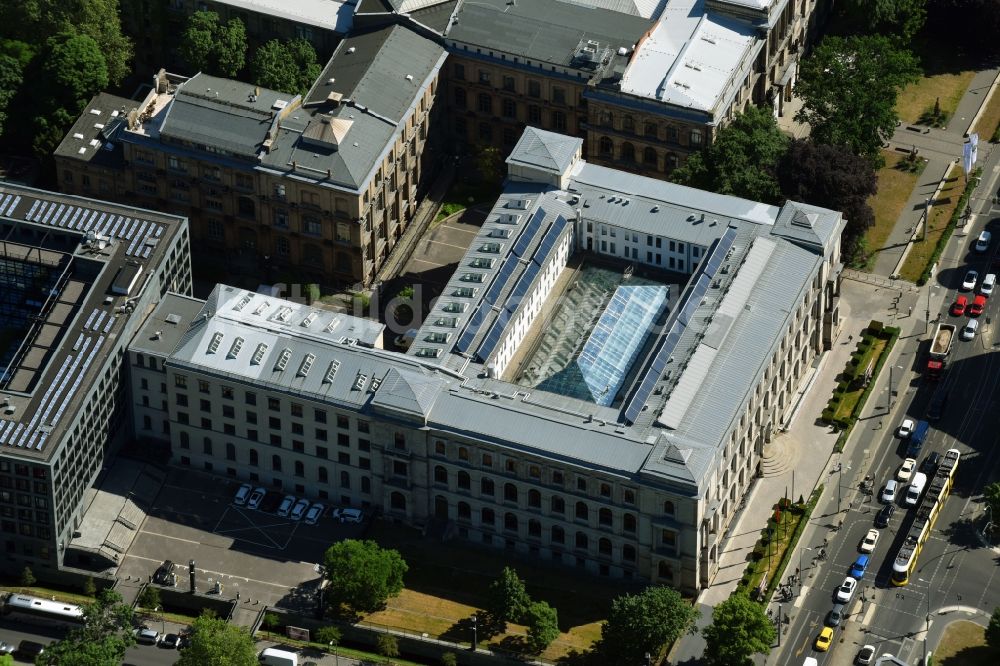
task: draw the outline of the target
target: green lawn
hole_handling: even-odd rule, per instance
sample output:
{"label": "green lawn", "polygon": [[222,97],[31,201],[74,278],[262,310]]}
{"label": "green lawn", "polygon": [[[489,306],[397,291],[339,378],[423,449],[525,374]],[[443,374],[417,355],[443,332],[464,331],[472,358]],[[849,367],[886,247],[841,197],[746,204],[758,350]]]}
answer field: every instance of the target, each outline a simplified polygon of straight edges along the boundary
{"label": "green lawn", "polygon": [[895,151],[882,151],[886,162],[885,166],[877,172],[877,194],[869,199],[875,215],[875,225],[867,230],[865,235],[868,249],[872,253],[868,261],[869,266],[874,263],[876,253],[883,248],[902,211],[905,204],[917,182],[918,174],[901,170],[897,167],[901,161],[905,159],[905,155]]}
{"label": "green lawn", "polygon": [[973,129],[974,132],[978,132],[981,141],[987,141],[992,140],[997,134],[1000,127],[1000,91],[997,91],[992,97],[986,107],[986,109],[977,121]]}
{"label": "green lawn", "polygon": [[901,91],[897,99],[896,110],[902,122],[911,124],[917,123],[925,112],[934,108],[935,100],[939,102],[940,110],[945,119],[950,119],[975,73],[972,69],[955,72],[940,73],[922,77],[919,81],[908,86]]}
{"label": "green lawn", "polygon": [[948,172],[945,183],[932,207],[925,240],[914,242],[900,271],[901,278],[913,282],[919,279],[934,253],[939,239],[944,232],[965,188],[965,179],[961,165],[953,165]]}
{"label": "green lawn", "polygon": [[472,184],[456,181],[451,186],[443,199],[441,207],[433,223],[438,223],[450,216],[471,206],[479,204],[492,204],[500,194],[501,190],[497,185],[480,183]]}
{"label": "green lawn", "polygon": [[934,652],[933,661],[936,666],[994,666],[1000,662],[1000,656],[997,652],[986,645],[984,628],[972,622],[960,620],[949,624],[939,644]]}
{"label": "green lawn", "polygon": [[[840,401],[834,415],[834,419],[851,419],[865,390],[864,385],[860,384],[855,388],[845,393]],[[859,372],[863,372],[871,365],[873,370],[888,343],[886,339],[875,338],[869,349],[862,358],[858,366]]]}

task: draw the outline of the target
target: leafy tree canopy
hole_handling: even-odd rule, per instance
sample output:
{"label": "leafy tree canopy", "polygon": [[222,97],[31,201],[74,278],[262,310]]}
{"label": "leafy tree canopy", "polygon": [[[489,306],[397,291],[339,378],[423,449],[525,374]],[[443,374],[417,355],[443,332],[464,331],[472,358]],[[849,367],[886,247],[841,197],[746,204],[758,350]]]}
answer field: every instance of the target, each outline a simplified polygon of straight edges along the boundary
{"label": "leafy tree canopy", "polygon": [[774,174],[775,167],[786,149],[788,139],[779,129],[770,110],[749,105],[746,111],[735,118],[732,123],[718,131],[713,142],[700,152],[692,154],[684,165],[672,172],[670,179],[678,183],[722,194],[733,195],[767,203],[777,203],[781,198],[778,184]]}
{"label": "leafy tree canopy", "polygon": [[850,0],[847,6],[847,10],[857,22],[869,32],[880,34],[896,39],[900,45],[910,44],[911,39],[923,28],[927,15],[927,0]]}
{"label": "leafy tree canopy", "polygon": [[987,644],[988,645],[995,650],[1000,649],[1000,606],[994,609],[988,625],[986,629],[985,636]]}
{"label": "leafy tree canopy", "polygon": [[867,229],[874,225],[874,213],[867,200],[877,193],[877,179],[872,164],[867,160],[852,153],[844,147],[819,144],[808,140],[793,140],[778,166],[778,177],[782,191],[789,199],[842,212],[847,221],[843,237],[845,254],[850,255]]}
{"label": "leafy tree canopy", "polygon": [[540,653],[560,635],[557,610],[544,601],[530,603],[523,614],[523,621],[527,626],[528,644],[535,653]]}
{"label": "leafy tree canopy", "polygon": [[531,600],[526,590],[524,583],[513,568],[505,567],[499,576],[490,585],[487,591],[486,602],[486,608],[492,621],[502,630],[508,622],[520,622],[531,603]]}
{"label": "leafy tree canopy", "polygon": [[191,642],[188,648],[180,652],[180,659],[175,663],[179,666],[201,666],[208,664],[215,666],[255,666],[258,662],[256,648],[252,638],[244,628],[232,625],[221,619],[210,615],[203,615],[194,621],[192,625]]}
{"label": "leafy tree canopy", "polygon": [[611,663],[635,665],[643,663],[645,654],[658,655],[667,644],[671,643],[690,629],[699,615],[698,611],[685,601],[675,589],[664,586],[652,586],[635,595],[628,594],[614,598],[607,622],[602,627],[602,651]]}
{"label": "leafy tree canopy", "polygon": [[72,116],[82,110],[90,98],[108,85],[109,77],[106,61],[98,43],[89,36],[65,32],[48,39],[45,58],[42,68],[46,88],[50,99],[54,102],[53,106],[63,106]]}
{"label": "leafy tree canopy", "polygon": [[116,666],[122,662],[127,648],[134,643],[132,628],[133,613],[131,608],[123,603],[121,595],[112,589],[107,589],[100,592],[94,602],[84,606],[84,625],[69,632],[66,638],[50,646],[36,663],[49,665],[72,666]]}
{"label": "leafy tree canopy", "polygon": [[315,50],[309,42],[303,39],[297,39],[290,42],[271,40],[256,50],[251,63],[252,79],[257,85],[289,93],[305,95],[321,72]]}
{"label": "leafy tree canopy", "polygon": [[803,102],[803,108],[796,114],[796,120],[810,124],[812,140],[822,144],[848,147],[853,153],[866,157],[874,166],[882,163],[880,152],[884,141],[891,136],[898,122],[895,105],[899,91],[907,84],[919,80],[920,70],[917,59],[908,50],[897,48],[886,36],[827,37],[817,46],[812,56],[802,61],[796,92]]}
{"label": "leafy tree canopy", "polygon": [[927,7],[928,13],[927,25],[934,26],[933,40],[936,48],[969,51],[978,56],[985,57],[1000,55],[1000,41],[996,37],[1000,32],[1000,0],[928,0]]}
{"label": "leafy tree canopy", "polygon": [[752,666],[753,661],[750,657],[754,654],[767,654],[776,638],[776,630],[770,619],[766,616],[762,606],[750,600],[746,594],[737,592],[713,609],[713,623],[701,631],[707,644],[704,656],[705,663],[709,666]]}
{"label": "leafy tree canopy", "polygon": [[403,587],[403,577],[409,567],[396,550],[382,548],[372,540],[361,541],[349,539],[337,543],[327,550],[324,557],[325,576],[329,583],[326,589],[328,598],[345,604],[355,612],[373,612],[382,607],[389,598],[399,594]]}
{"label": "leafy tree canopy", "polygon": [[990,519],[995,523],[1000,524],[1000,482],[994,482],[984,487],[983,492],[984,500],[990,508]]}
{"label": "leafy tree canopy", "polygon": [[238,18],[231,19],[226,23],[222,23],[217,13],[208,11],[198,11],[191,15],[181,37],[179,48],[180,55],[192,69],[223,77],[235,77],[245,64],[247,45],[245,26]]}

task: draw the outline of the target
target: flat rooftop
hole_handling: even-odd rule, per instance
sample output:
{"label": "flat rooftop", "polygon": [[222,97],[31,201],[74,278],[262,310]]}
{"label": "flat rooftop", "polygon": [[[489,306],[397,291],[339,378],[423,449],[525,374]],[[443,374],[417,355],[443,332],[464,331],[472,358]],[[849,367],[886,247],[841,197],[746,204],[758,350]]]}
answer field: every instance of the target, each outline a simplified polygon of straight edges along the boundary
{"label": "flat rooftop", "polygon": [[[0,281],[5,284],[24,284],[27,297],[22,303],[20,325],[6,330],[15,347],[0,376],[0,397],[7,403],[0,417],[0,446],[3,452],[45,458],[53,449],[45,443],[58,440],[79,404],[80,393],[90,389],[128,318],[137,315],[123,305],[151,286],[147,282],[183,223],[182,218],[131,207],[0,183]],[[33,282],[24,282],[25,274],[31,274]]]}

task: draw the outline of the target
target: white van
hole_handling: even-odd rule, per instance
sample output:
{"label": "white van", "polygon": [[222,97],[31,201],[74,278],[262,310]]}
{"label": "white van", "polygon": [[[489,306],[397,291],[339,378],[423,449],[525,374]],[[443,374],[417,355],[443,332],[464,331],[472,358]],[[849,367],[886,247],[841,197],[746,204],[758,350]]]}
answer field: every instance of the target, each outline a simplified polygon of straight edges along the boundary
{"label": "white van", "polygon": [[995,288],[996,280],[996,274],[992,273],[985,274],[985,276],[980,287],[980,293],[986,296],[990,296]]}
{"label": "white van", "polygon": [[905,494],[904,503],[908,506],[915,506],[918,502],[926,484],[927,478],[926,474],[918,472],[918,473],[914,475],[913,479]]}
{"label": "white van", "polygon": [[296,653],[275,648],[266,648],[260,654],[259,659],[259,663],[266,666],[298,666]]}

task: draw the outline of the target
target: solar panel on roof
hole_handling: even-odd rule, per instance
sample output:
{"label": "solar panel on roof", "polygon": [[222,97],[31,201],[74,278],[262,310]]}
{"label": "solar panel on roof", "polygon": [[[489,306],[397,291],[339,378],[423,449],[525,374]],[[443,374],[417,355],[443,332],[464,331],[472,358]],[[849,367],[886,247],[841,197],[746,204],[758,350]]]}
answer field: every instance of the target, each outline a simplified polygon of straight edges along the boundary
{"label": "solar panel on roof", "polygon": [[512,249],[513,254],[519,257],[523,256],[528,246],[539,230],[540,226],[546,215],[546,211],[540,207],[535,212],[522,229],[519,237]]}
{"label": "solar panel on roof", "polygon": [[8,194],[3,200],[0,204],[0,214],[5,214],[6,209],[9,203],[13,199],[13,195]]}
{"label": "solar panel on roof", "polygon": [[40,221],[41,218],[49,206],[49,202],[41,201],[39,208],[35,213],[32,221],[36,222]]}
{"label": "solar panel on roof", "polygon": [[480,345],[478,351],[479,357],[485,360],[492,355],[499,343],[505,327],[503,318],[498,318],[493,324],[488,333]]}
{"label": "solar panel on roof", "polygon": [[736,238],[736,231],[732,229],[728,229],[724,235],[719,239],[711,250],[707,261],[702,264],[704,273],[713,278],[724,260],[726,255],[732,247]]}
{"label": "solar panel on roof", "polygon": [[151,252],[152,248],[148,246],[147,245],[144,249],[142,254],[143,258],[148,258]]}
{"label": "solar panel on roof", "polygon": [[85,216],[81,220],[78,224],[77,229],[82,230],[89,230],[96,219],[99,211],[93,211],[89,217]]}
{"label": "solar panel on roof", "polygon": [[516,259],[508,258],[501,267],[497,273],[490,287],[484,297],[484,302],[490,305],[497,305],[500,294],[507,284],[510,277],[517,265]]}
{"label": "solar panel on roof", "polygon": [[108,334],[113,326],[118,316],[110,316],[102,331],[104,334]]}
{"label": "solar panel on roof", "polygon": [[76,206],[68,206],[60,219],[57,223],[57,226],[64,227],[67,221],[76,209]]}
{"label": "solar panel on roof", "polygon": [[67,222],[60,226],[64,226],[68,228],[72,228],[76,221],[82,213],[84,209],[78,208],[74,209],[73,217],[69,218]]}
{"label": "solar panel on roof", "polygon": [[13,216],[17,206],[20,202],[22,198],[19,194],[11,204],[7,212],[7,216]]}
{"label": "solar panel on roof", "polygon": [[32,205],[28,212],[25,215],[25,219],[30,219],[39,204],[39,200],[35,200]]}
{"label": "solar panel on roof", "polygon": [[527,267],[518,279],[513,289],[507,299],[507,309],[512,312],[517,308],[527,292],[533,280],[540,270],[540,265],[530,261]]}
{"label": "solar panel on roof", "polygon": [[455,345],[455,349],[460,353],[468,353],[471,344],[475,336],[477,329],[478,328],[473,326],[470,324],[459,338]]}

